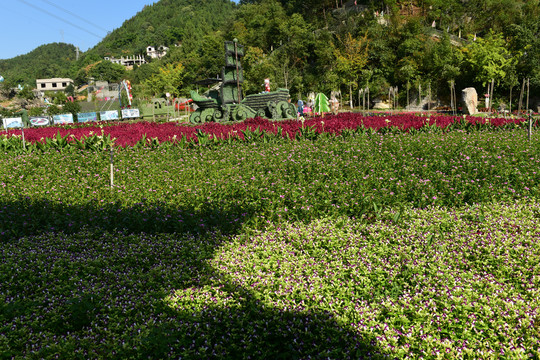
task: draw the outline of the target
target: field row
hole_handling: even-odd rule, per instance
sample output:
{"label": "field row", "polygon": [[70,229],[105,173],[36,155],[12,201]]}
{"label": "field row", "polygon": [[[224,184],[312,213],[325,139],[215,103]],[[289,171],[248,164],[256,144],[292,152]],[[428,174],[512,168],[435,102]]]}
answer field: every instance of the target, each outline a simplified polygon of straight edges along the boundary
{"label": "field row", "polygon": [[55,151],[3,157],[0,161],[0,194],[4,200],[0,215],[0,236],[8,237],[34,233],[38,231],[79,229],[87,224],[101,224],[104,228],[124,227],[133,231],[190,231],[218,226],[222,229],[229,225],[234,228],[238,219],[244,219],[251,227],[260,228],[268,221],[309,221],[328,216],[373,217],[384,207],[413,206],[419,208],[435,205],[449,206],[536,197],[540,190],[538,171],[540,156],[538,139],[528,143],[522,130],[496,132],[419,134],[414,136],[399,134],[342,137],[328,140],[282,142],[273,144],[236,142],[215,148],[124,149],[114,153],[114,188],[110,187],[110,157],[108,152],[93,152],[63,153]]}
{"label": "field row", "polygon": [[0,161],[0,358],[68,358],[72,359],[209,358],[217,359],[282,358],[359,359],[386,354],[393,358],[529,359],[540,356],[540,267],[539,140],[534,135],[530,143],[523,129],[496,131],[427,131],[412,135],[401,132],[374,133],[342,132],[341,136],[266,143],[261,141],[230,141],[219,146],[118,148],[113,153],[114,187],[110,183],[110,152],[98,151],[56,151],[5,153]]}
{"label": "field row", "polygon": [[[77,140],[96,142],[97,137],[107,137],[113,140],[115,146],[125,147],[152,141],[159,143],[197,142],[211,140],[218,141],[232,138],[245,139],[246,136],[260,138],[266,136],[284,138],[303,138],[312,139],[322,134],[346,134],[356,131],[368,133],[435,131],[463,130],[467,131],[497,128],[511,129],[524,127],[526,120],[522,118],[489,118],[435,115],[431,116],[421,116],[413,114],[406,114],[387,116],[366,116],[356,113],[342,113],[338,115],[322,117],[299,121],[293,120],[276,122],[260,118],[250,119],[241,123],[226,124],[208,123],[194,127],[175,123],[150,123],[146,122],[113,124],[108,123],[41,128],[32,128],[24,131],[25,140],[28,144],[37,143],[44,143],[49,139],[63,139],[67,143]],[[15,136],[22,142],[22,130],[10,130],[6,132],[0,132],[0,140],[5,141]]]}

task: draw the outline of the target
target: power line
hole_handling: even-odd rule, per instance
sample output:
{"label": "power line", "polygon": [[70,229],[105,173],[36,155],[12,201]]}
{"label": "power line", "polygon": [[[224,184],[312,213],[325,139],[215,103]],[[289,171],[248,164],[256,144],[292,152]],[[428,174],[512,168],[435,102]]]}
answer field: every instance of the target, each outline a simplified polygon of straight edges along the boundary
{"label": "power line", "polygon": [[81,17],[74,13],[55,4],[50,1],[46,0],[40,0],[70,15],[84,22],[85,22],[95,28],[97,28],[105,32],[107,34],[108,30],[103,28],[98,25],[94,24],[86,19],[82,17]]}
{"label": "power line", "polygon": [[[40,23],[44,20],[38,19],[32,16],[27,13],[22,12],[18,10],[15,10],[9,7],[2,3],[3,10],[5,10],[17,15],[17,18],[23,18],[27,20],[30,20],[35,23]],[[73,39],[70,41],[74,43],[77,41],[85,44],[89,41],[87,37],[83,37],[84,35],[78,33],[72,32],[68,32],[68,36]],[[61,31],[62,29],[58,27],[51,25],[50,28],[56,30]],[[23,54],[21,53],[17,53],[10,57],[15,57]],[[1,54],[0,55],[0,59],[4,59]],[[9,57],[5,57],[6,60]]]}
{"label": "power line", "polygon": [[19,2],[21,2],[29,6],[45,13],[50,16],[55,18],[68,24],[78,29],[96,37],[101,40],[103,37],[92,32],[84,28],[65,19],[57,15],[39,7],[32,4],[24,0],[19,0]]}

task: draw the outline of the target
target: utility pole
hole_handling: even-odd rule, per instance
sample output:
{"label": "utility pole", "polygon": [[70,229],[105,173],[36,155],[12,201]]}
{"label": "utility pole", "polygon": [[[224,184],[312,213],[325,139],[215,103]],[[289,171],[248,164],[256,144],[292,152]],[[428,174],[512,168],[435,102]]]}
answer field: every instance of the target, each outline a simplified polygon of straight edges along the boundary
{"label": "utility pole", "polygon": [[77,45],[76,50],[76,61],[80,60],[79,59],[79,48]]}

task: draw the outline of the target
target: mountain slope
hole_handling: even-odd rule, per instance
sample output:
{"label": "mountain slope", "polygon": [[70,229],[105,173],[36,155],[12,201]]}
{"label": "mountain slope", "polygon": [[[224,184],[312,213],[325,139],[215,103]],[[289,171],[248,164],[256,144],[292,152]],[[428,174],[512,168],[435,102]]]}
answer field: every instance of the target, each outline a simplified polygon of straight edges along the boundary
{"label": "mountain slope", "polygon": [[61,77],[69,77],[71,66],[75,64],[76,56],[76,49],[73,45],[62,43],[50,43],[52,44],[43,45],[39,47],[27,54],[18,56],[14,58],[5,60],[0,60],[0,73],[10,84],[30,84],[35,86],[35,80],[40,78]]}
{"label": "mountain slope", "polygon": [[144,54],[147,46],[173,46],[180,43],[199,41],[204,34],[214,31],[224,24],[225,20],[231,17],[237,5],[229,0],[208,0],[204,1],[194,0],[162,0],[152,5],[148,5],[132,18],[124,22],[122,26],[109,34],[101,42],[88,52],[88,55],[115,56],[138,54]]}

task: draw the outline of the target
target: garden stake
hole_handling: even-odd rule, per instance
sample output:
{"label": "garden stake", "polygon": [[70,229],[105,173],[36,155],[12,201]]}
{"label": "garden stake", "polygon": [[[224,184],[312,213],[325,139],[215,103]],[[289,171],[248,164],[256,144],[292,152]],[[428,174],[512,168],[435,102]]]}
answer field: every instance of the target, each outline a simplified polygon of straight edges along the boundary
{"label": "garden stake", "polygon": [[110,152],[110,184],[111,190],[114,185],[114,181],[113,164],[114,151],[111,147]]}
{"label": "garden stake", "polygon": [[526,108],[528,112],[529,110],[529,98],[530,84],[530,80],[531,79],[527,78],[527,89],[526,104]]}
{"label": "garden stake", "polygon": [[25,142],[24,127],[23,125],[22,130],[22,139],[23,149],[26,150]]}
{"label": "garden stake", "polygon": [[529,143],[531,142],[532,126],[533,125],[532,118],[532,114],[529,110],[528,125],[528,139]]}

